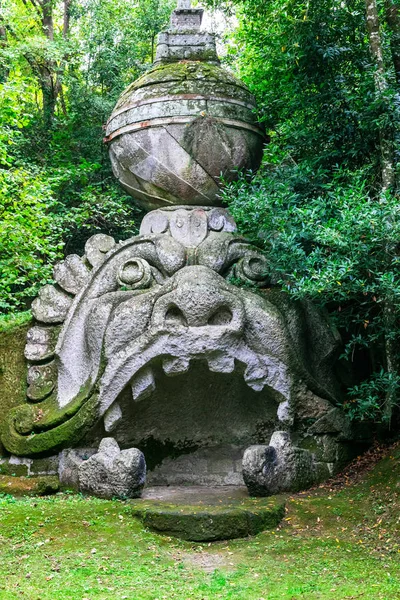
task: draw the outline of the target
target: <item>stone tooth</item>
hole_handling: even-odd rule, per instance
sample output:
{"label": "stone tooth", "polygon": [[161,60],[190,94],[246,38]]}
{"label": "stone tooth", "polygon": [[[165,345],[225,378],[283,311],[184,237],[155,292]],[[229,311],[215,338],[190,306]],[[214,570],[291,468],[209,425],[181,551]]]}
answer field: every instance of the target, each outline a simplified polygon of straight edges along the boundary
{"label": "stone tooth", "polygon": [[40,322],[52,324],[55,323],[62,323],[65,319],[68,311],[72,303],[72,298],[59,289],[51,285],[47,284],[40,290],[37,298],[33,302],[31,307],[33,316]]}
{"label": "stone tooth", "polygon": [[104,416],[104,427],[106,432],[110,432],[115,429],[122,419],[122,411],[120,405],[116,402],[107,410]]}
{"label": "stone tooth", "polygon": [[265,381],[263,380],[254,380],[252,381],[246,381],[246,383],[248,386],[249,387],[255,391],[258,392],[262,391],[265,385]]}
{"label": "stone tooth", "polygon": [[44,365],[34,365],[29,367],[27,379],[28,384],[27,397],[34,401],[38,401],[47,397],[54,389],[56,380],[56,369],[54,361]]}
{"label": "stone tooth", "polygon": [[214,356],[207,358],[208,365],[211,372],[222,373],[232,373],[235,368],[235,361],[233,357],[221,354],[221,355]]}
{"label": "stone tooth", "polygon": [[131,383],[133,400],[140,400],[144,399],[150,395],[155,389],[155,381],[153,372],[150,367],[146,367],[139,372],[133,379]]}
{"label": "stone tooth", "polygon": [[57,339],[60,331],[60,327],[48,327],[34,326],[27,332],[27,341],[24,353],[27,360],[32,361],[40,361],[50,359],[54,356]]}
{"label": "stone tooth", "polygon": [[90,271],[78,255],[68,255],[65,260],[55,265],[53,272],[54,279],[55,279],[62,289],[74,295],[78,294],[87,283],[90,276]]}
{"label": "stone tooth", "polygon": [[252,389],[257,392],[262,391],[266,383],[266,379],[268,375],[268,371],[266,367],[258,364],[259,365],[248,365],[245,371],[244,375],[244,379],[247,385]]}
{"label": "stone tooth", "polygon": [[181,357],[174,357],[170,358],[165,358],[162,363],[163,369],[166,375],[170,376],[177,375],[187,372],[189,369],[189,360],[185,358]]}

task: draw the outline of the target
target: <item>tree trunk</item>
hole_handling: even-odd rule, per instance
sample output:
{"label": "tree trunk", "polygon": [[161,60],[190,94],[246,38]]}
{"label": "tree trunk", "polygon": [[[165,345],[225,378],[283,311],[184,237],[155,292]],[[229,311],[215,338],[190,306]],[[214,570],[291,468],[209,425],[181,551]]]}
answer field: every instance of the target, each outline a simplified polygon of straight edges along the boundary
{"label": "tree trunk", "polygon": [[64,0],[63,24],[63,36],[65,40],[68,36],[70,25],[70,10],[71,0]]}
{"label": "tree trunk", "polygon": [[50,130],[53,125],[55,111],[58,93],[51,71],[46,68],[41,73],[39,80],[40,87],[42,92],[43,110],[43,121],[46,130]]}
{"label": "tree trunk", "polygon": [[391,34],[391,39],[390,44],[392,57],[396,78],[397,85],[400,87],[400,9],[399,5],[395,5],[392,0],[385,0],[385,11],[386,21]]}
{"label": "tree trunk", "polygon": [[[6,48],[7,44],[7,31],[5,27],[3,27],[0,23],[0,49],[2,49]],[[0,84],[4,83],[7,81],[9,74],[9,68],[5,65],[0,65]]]}
{"label": "tree trunk", "polygon": [[[43,108],[43,120],[46,130],[50,130],[53,125],[55,112],[58,98],[62,89],[62,77],[67,59],[67,54],[59,64],[50,59],[43,59],[40,63],[32,57],[27,57],[32,69],[37,77],[42,94]],[[39,4],[34,0],[30,0],[33,7],[39,11],[43,32],[45,36],[50,42],[54,41],[53,0],[40,0]],[[70,10],[71,0],[63,0],[63,25],[62,34],[65,41],[68,37],[70,26]],[[63,109],[65,113],[65,104],[63,100]]]}
{"label": "tree trunk", "polygon": [[[366,12],[366,24],[370,47],[371,54],[376,67],[374,76],[376,92],[382,99],[385,103],[384,95],[388,88],[383,49],[381,37],[381,31],[379,17],[376,0],[365,0]],[[382,190],[385,191],[393,187],[395,182],[394,150],[393,133],[391,129],[380,130],[381,169],[382,181]]]}
{"label": "tree trunk", "polygon": [[[388,83],[381,36],[381,28],[376,0],[365,0],[366,12],[366,24],[372,58],[375,64],[375,71],[374,75],[376,95],[381,99],[384,106],[390,111],[389,99],[385,97],[388,90]],[[392,128],[388,127],[380,130],[381,169],[382,187],[382,193],[387,192],[395,186],[395,167],[394,132]],[[386,367],[388,373],[396,376],[398,372],[398,352],[391,335],[394,330],[396,322],[396,309],[391,297],[387,296],[384,300],[383,309],[383,316],[385,328],[385,345]],[[386,396],[384,408],[384,415],[390,426],[393,410],[397,402],[397,394],[390,389]],[[386,250],[387,262],[389,266],[391,260],[393,240],[388,239]],[[390,222],[388,228],[390,232]]]}
{"label": "tree trunk", "polygon": [[54,38],[53,12],[53,0],[42,0],[41,4],[42,10],[42,24],[45,35],[51,42]]}
{"label": "tree trunk", "polygon": [[[5,25],[0,21],[0,49],[4,49],[7,47],[8,43],[7,30]],[[6,82],[8,78],[9,74],[9,68],[5,65],[0,65],[0,84]],[[0,0],[0,14],[2,9],[2,1]]]}

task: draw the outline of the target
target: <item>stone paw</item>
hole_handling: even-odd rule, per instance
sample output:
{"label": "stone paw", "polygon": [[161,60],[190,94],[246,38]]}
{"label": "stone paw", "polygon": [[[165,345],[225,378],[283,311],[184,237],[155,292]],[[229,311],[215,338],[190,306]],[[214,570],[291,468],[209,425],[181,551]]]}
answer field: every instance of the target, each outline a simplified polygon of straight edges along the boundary
{"label": "stone paw", "polygon": [[80,464],[78,474],[80,491],[103,498],[133,498],[140,497],[146,478],[146,465],[143,453],[135,447],[121,451],[118,444],[114,438],[104,438],[99,445],[98,452]]}
{"label": "stone paw", "polygon": [[285,492],[294,492],[306,489],[315,483],[316,477],[313,455],[308,451],[292,445],[289,433],[279,431],[273,433],[269,445],[254,445],[246,449],[243,458],[243,477],[250,494],[254,496],[268,496]]}

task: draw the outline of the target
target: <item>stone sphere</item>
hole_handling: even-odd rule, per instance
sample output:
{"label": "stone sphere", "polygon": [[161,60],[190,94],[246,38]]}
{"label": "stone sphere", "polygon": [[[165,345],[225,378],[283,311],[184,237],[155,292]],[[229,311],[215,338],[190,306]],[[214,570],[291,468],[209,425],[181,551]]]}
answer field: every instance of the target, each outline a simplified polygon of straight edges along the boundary
{"label": "stone sphere", "polygon": [[147,210],[176,205],[220,206],[221,202],[219,195],[221,175],[226,182],[236,178],[238,170],[256,170],[260,164],[264,141],[264,133],[255,116],[255,100],[243,83],[218,65],[197,61],[182,61],[156,66],[128,87],[121,96],[107,124],[106,134],[113,171],[125,190]]}

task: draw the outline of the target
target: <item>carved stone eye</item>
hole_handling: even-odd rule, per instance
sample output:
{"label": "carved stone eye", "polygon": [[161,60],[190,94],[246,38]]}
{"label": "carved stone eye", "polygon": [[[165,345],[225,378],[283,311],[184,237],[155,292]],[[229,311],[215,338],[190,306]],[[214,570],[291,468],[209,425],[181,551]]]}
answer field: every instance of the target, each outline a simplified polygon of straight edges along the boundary
{"label": "carved stone eye", "polygon": [[243,280],[257,285],[261,285],[267,281],[268,264],[266,259],[263,255],[254,254],[241,259],[235,266],[234,271],[235,276]]}
{"label": "carved stone eye", "polygon": [[261,256],[255,256],[251,257],[245,257],[243,260],[243,264],[242,266],[244,274],[250,279],[261,281],[266,279],[267,263],[265,257]]}
{"label": "carved stone eye", "polygon": [[130,259],[119,268],[117,276],[120,285],[134,289],[143,289],[149,287],[152,279],[152,273],[151,268],[148,262],[140,258],[133,258],[135,259]]}

